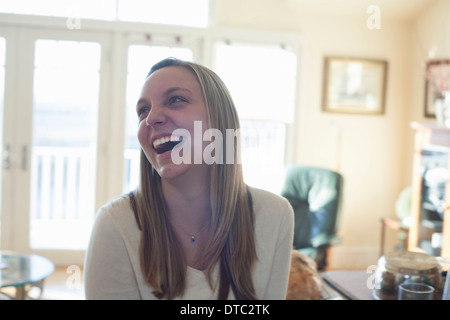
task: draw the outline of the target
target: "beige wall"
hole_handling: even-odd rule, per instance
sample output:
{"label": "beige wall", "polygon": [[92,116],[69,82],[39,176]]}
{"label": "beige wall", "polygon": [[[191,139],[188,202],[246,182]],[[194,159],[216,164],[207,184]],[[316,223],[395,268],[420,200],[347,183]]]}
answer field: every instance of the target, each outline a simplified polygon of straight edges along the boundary
{"label": "beige wall", "polygon": [[[305,36],[301,80],[299,87],[300,98],[297,106],[295,136],[295,163],[333,168],[336,162],[337,127],[341,131],[340,170],[345,179],[344,202],[340,230],[344,242],[333,250],[331,268],[366,268],[378,261],[380,234],[380,218],[385,217],[395,217],[394,205],[399,193],[410,183],[412,154],[412,134],[408,124],[412,120],[422,120],[423,97],[423,78],[417,73],[421,67],[414,28],[418,29],[421,38],[429,39],[430,43],[423,41],[425,46],[430,46],[431,40],[428,35],[438,29],[439,23],[434,17],[450,11],[448,0],[436,0],[432,8],[424,11],[416,21],[393,20],[383,19],[383,8],[381,8],[381,30],[369,30],[366,25],[368,14],[363,10],[360,15],[334,15],[329,13],[303,14],[294,1],[250,0],[218,0],[217,5],[217,26],[293,33]],[[346,56],[387,60],[389,64],[385,115],[378,116],[337,114],[321,112],[323,70],[323,58],[327,55]],[[388,238],[391,246],[395,241],[395,235]]]}

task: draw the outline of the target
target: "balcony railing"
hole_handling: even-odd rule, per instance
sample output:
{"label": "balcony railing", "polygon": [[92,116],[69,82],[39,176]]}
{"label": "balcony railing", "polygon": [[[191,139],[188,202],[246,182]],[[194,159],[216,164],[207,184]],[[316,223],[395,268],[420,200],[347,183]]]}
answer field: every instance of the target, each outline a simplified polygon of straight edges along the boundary
{"label": "balcony railing", "polygon": [[32,157],[32,218],[40,220],[79,220],[89,215],[93,207],[95,192],[95,154],[88,148],[37,147],[34,147]]}
{"label": "balcony railing", "polygon": [[85,247],[88,239],[93,217],[95,190],[95,152],[88,148],[38,147],[33,147],[32,160],[30,230],[30,245],[35,248],[72,248]]}
{"label": "balcony railing", "polygon": [[[39,147],[34,147],[32,155],[31,198],[30,229],[30,245],[35,248],[85,248],[88,240],[94,215],[95,183],[95,152],[89,148]],[[137,184],[139,165],[139,150],[125,150],[125,169],[124,190],[133,189]]]}

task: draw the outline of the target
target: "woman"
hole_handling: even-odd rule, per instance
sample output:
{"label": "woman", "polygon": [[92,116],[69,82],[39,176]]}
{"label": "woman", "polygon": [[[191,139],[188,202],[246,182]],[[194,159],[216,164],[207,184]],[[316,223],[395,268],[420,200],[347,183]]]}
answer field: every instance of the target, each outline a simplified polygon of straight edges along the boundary
{"label": "woman", "polygon": [[[248,187],[244,184],[237,140],[232,141],[235,148],[222,148],[223,159],[230,159],[230,151],[234,163],[206,162],[197,156],[207,154],[205,147],[212,141],[198,143],[198,136],[204,137],[205,132],[213,127],[225,135],[226,129],[239,130],[238,117],[230,95],[219,77],[210,70],[197,64],[170,58],[153,65],[145,81],[136,107],[139,120],[138,137],[142,150],[140,184],[136,191],[113,201],[100,209],[95,222],[85,262],[85,292],[88,299],[285,299],[289,274],[293,227],[293,211],[286,200],[269,192]],[[173,162],[174,154],[191,157],[191,161]]]}

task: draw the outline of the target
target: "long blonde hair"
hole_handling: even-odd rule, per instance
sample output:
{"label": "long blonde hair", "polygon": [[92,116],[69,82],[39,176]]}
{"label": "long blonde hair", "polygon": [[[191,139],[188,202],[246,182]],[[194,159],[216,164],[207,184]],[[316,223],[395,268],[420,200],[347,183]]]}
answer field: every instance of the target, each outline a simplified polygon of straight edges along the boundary
{"label": "long blonde hair", "polygon": [[[215,163],[211,164],[210,197],[212,213],[209,237],[202,256],[206,264],[205,273],[212,289],[216,289],[211,276],[215,267],[220,262],[218,299],[228,298],[230,286],[236,299],[257,299],[252,280],[252,268],[257,258],[254,236],[254,221],[251,195],[244,181],[239,157],[240,147],[239,139],[235,139],[234,146],[233,164],[219,164]],[[153,168],[141,150],[141,169],[140,184],[136,191],[130,193],[130,201],[142,234],[140,249],[142,271],[147,281],[154,289],[154,294],[158,297],[171,299],[184,294],[186,286],[186,275],[187,265],[180,244],[171,227],[166,214],[166,205],[162,192],[160,175]],[[213,72],[207,68],[197,64],[172,58],[168,58],[154,65],[150,71],[148,77],[157,70],[169,66],[177,66],[186,68],[195,74],[201,86],[206,105],[208,117],[208,127],[217,129],[224,134],[228,128],[236,130],[240,128],[238,116],[230,94],[221,79]],[[224,159],[228,159],[224,149]]]}

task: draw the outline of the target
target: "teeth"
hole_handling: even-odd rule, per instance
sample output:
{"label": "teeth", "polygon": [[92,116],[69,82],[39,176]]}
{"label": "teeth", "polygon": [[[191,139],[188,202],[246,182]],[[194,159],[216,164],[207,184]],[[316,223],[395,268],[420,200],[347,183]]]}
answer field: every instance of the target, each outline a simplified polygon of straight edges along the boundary
{"label": "teeth", "polygon": [[182,140],[182,137],[171,135],[173,136],[168,136],[157,139],[153,142],[153,146],[155,149],[159,147],[161,145],[170,141],[173,142],[178,142]]}

